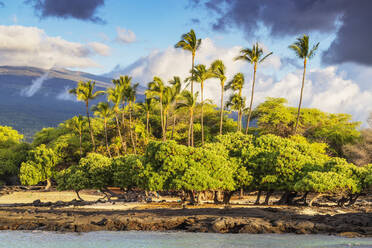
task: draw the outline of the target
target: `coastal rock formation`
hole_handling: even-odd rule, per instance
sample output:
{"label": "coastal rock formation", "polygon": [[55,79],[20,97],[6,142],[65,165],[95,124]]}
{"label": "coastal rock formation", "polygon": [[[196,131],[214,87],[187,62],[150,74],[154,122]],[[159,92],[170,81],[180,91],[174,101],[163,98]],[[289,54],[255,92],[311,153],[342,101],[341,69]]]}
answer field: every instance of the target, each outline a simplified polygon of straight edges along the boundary
{"label": "coastal rock formation", "polygon": [[342,235],[346,237],[367,236],[372,237],[372,211],[332,214],[319,214],[313,215],[301,214],[294,208],[285,207],[279,208],[238,208],[220,209],[216,208],[168,209],[113,210],[88,209],[69,207],[55,208],[38,202],[40,207],[31,206],[25,207],[0,207],[0,230],[37,230],[71,232],[77,232],[98,231],[102,230],[113,231],[139,230],[144,231],[167,231],[171,230],[193,232],[238,233],[250,233],[254,234],[267,233],[326,234]]}

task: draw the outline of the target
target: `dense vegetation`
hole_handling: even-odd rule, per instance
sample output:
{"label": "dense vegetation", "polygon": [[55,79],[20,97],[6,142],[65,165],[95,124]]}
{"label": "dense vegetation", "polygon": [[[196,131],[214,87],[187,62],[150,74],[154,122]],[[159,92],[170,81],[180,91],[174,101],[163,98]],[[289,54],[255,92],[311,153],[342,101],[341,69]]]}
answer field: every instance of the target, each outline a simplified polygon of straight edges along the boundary
{"label": "dense vegetation", "polygon": [[[59,190],[74,190],[80,199],[79,191],[86,189],[99,189],[110,197],[109,186],[116,186],[126,190],[161,191],[178,192],[183,201],[187,199],[192,203],[198,202],[205,193],[209,192],[215,202],[228,203],[233,193],[241,190],[258,191],[256,204],[260,202],[262,192],[267,193],[264,203],[268,203],[272,192],[283,192],[281,203],[305,202],[309,192],[318,194],[309,204],[322,195],[337,195],[339,205],[354,203],[358,196],[368,191],[372,184],[372,166],[370,158],[354,163],[356,146],[361,146],[370,153],[370,130],[358,131],[360,123],[351,121],[351,115],[326,113],[316,109],[302,108],[300,100],[299,108],[287,107],[285,98],[269,98],[254,109],[247,108],[242,91],[245,81],[243,73],[238,73],[228,82],[226,76],[226,68],[220,59],[209,65],[194,65],[196,54],[201,41],[192,30],[175,46],[191,52],[192,56],[190,75],[184,82],[176,76],[167,82],[155,76],[145,92],[146,98],[142,103],[136,102],[138,84],[133,83],[131,76],[123,76],[113,80],[113,87],[103,91],[96,91],[94,82],[79,82],[76,88],[69,91],[85,104],[86,116],[76,116],[53,128],[45,128],[36,133],[31,144],[22,142],[22,135],[8,127],[0,127],[0,179],[5,183],[11,183],[9,178],[17,174],[22,184],[31,185],[46,183],[48,189],[54,180]],[[204,83],[211,78],[217,78],[221,86],[221,109],[204,98]],[[264,56],[261,48],[256,43],[252,49],[243,49],[236,59],[242,59],[253,64],[255,73],[258,64],[271,54]],[[317,45],[309,51],[308,36],[303,36],[291,47],[305,62],[314,55]],[[108,100],[91,106],[91,101],[104,94]],[[201,92],[194,91],[194,83],[201,83]],[[255,77],[254,73],[250,106],[253,102]],[[230,97],[224,107],[224,93],[229,93]],[[250,123],[251,118],[256,125],[243,125]],[[237,118],[230,118],[236,112]],[[187,90],[189,84],[192,91]]]}

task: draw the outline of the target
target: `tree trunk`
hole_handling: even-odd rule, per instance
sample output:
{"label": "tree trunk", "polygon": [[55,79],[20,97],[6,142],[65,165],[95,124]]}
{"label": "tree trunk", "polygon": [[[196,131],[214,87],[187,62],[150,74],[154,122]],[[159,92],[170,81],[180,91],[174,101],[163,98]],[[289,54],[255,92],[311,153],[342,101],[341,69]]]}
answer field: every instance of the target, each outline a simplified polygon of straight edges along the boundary
{"label": "tree trunk", "polygon": [[193,51],[192,56],[192,66],[191,75],[192,73],[191,78],[191,94],[194,95],[193,85],[194,85],[193,79],[194,71],[193,73],[195,58],[195,54]]}
{"label": "tree trunk", "polygon": [[120,127],[118,115],[117,113],[115,117],[116,120],[118,133],[120,140],[120,141],[122,145],[122,147],[125,153],[126,153],[126,146],[123,140],[122,135],[120,129]]}
{"label": "tree trunk", "polygon": [[203,81],[201,81],[201,126],[202,142],[202,146],[204,146],[204,130],[203,109],[204,102],[203,95]]}
{"label": "tree trunk", "polygon": [[297,133],[297,129],[299,120],[301,107],[302,103],[303,93],[305,77],[306,69],[307,60],[305,56],[304,63],[304,65],[303,76],[301,89],[299,105],[298,110],[297,116],[296,123],[294,131],[294,135],[295,134]]}
{"label": "tree trunk", "polygon": [[163,142],[165,138],[164,131],[164,122],[163,111],[162,96],[161,94],[160,96],[160,104],[161,120],[162,134],[162,138]]}
{"label": "tree trunk", "polygon": [[256,200],[254,204],[257,205],[261,204],[260,203],[260,199],[262,191],[260,189],[257,194],[257,196]]}
{"label": "tree trunk", "polygon": [[47,184],[45,188],[45,191],[48,191],[50,189],[51,185],[51,179],[49,178],[48,177],[46,181],[47,183]]}
{"label": "tree trunk", "polygon": [[82,148],[82,133],[80,130],[79,135],[79,139],[80,153],[80,158],[81,158],[83,153]]}
{"label": "tree trunk", "polygon": [[254,66],[254,72],[252,86],[251,97],[250,101],[250,105],[248,114],[247,119],[246,134],[248,134],[248,132],[250,121],[252,110],[253,103],[254,91],[255,85],[256,73],[257,63],[255,63]]}
{"label": "tree trunk", "polygon": [[309,205],[310,207],[313,206],[313,202],[317,199],[324,195],[325,194],[320,193],[314,197],[310,202]]}
{"label": "tree trunk", "polygon": [[123,130],[125,130],[125,106],[126,104],[125,99],[122,103],[122,108],[123,106],[122,113],[122,122]]}
{"label": "tree trunk", "polygon": [[192,109],[191,114],[191,146],[194,147],[194,127],[193,129],[194,121],[194,114]]}
{"label": "tree trunk", "polygon": [[112,156],[109,148],[108,139],[107,125],[107,121],[105,118],[104,123],[105,135],[105,139],[107,151],[109,155],[110,158],[112,158]]}
{"label": "tree trunk", "polygon": [[79,190],[75,190],[75,192],[77,196],[80,201],[84,201],[79,194]]}
{"label": "tree trunk", "polygon": [[217,190],[215,191],[214,192],[214,196],[213,201],[214,199],[214,204],[220,204],[219,197],[220,199],[220,192],[221,191]]}
{"label": "tree trunk", "polygon": [[189,193],[190,200],[190,204],[194,205],[195,203],[195,192],[192,190],[191,190],[187,193]]}
{"label": "tree trunk", "polygon": [[226,192],[225,190],[224,194],[223,203],[225,204],[229,204],[232,196],[234,193],[234,191],[228,191]]}
{"label": "tree trunk", "polygon": [[90,133],[91,138],[93,147],[93,152],[97,151],[96,150],[95,139],[94,141],[93,131],[91,125],[90,117],[89,112],[89,103],[87,100],[86,105],[86,109],[88,122]]}
{"label": "tree trunk", "polygon": [[273,191],[270,190],[266,192],[266,199],[265,197],[264,205],[269,205],[269,201],[271,194],[272,196]]}
{"label": "tree trunk", "polygon": [[244,189],[242,188],[240,188],[240,194],[239,199],[243,199],[244,197]]}
{"label": "tree trunk", "polygon": [[135,155],[136,153],[136,146],[133,135],[132,124],[132,103],[133,102],[129,101],[129,106],[128,104],[129,110],[129,126],[130,136],[134,152]]}
{"label": "tree trunk", "polygon": [[190,110],[190,119],[189,124],[188,139],[188,146],[192,145],[191,144],[191,136],[192,128],[191,130],[192,122],[192,110]]}
{"label": "tree trunk", "polygon": [[172,130],[171,138],[173,141],[174,136],[176,121],[176,114],[174,113],[173,117],[173,121]]}
{"label": "tree trunk", "polygon": [[146,125],[147,139],[147,144],[149,140],[149,111],[147,111],[146,116]]}
{"label": "tree trunk", "polygon": [[222,135],[223,120],[224,108],[223,102],[224,96],[224,85],[225,84],[221,83],[221,105],[220,120],[220,127],[219,134]]}

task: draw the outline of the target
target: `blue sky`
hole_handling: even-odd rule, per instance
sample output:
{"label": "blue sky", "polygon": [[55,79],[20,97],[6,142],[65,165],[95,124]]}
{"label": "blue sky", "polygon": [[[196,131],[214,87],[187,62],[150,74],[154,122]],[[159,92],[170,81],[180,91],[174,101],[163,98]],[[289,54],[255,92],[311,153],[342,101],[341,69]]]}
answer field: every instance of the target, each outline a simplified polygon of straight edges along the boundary
{"label": "blue sky", "polygon": [[[115,77],[121,74],[130,74],[144,86],[155,75],[163,76],[166,80],[174,75],[186,77],[190,66],[190,54],[173,48],[182,34],[194,28],[198,37],[203,39],[203,44],[197,55],[197,63],[209,64],[216,59],[223,59],[227,66],[229,78],[241,70],[246,76],[245,94],[249,95],[252,72],[250,65],[232,61],[242,47],[251,47],[257,40],[267,51],[273,51],[274,55],[259,68],[256,105],[269,96],[286,98],[293,107],[297,104],[302,71],[302,62],[288,49],[288,45],[294,42],[297,37],[305,33],[310,35],[310,40],[320,42],[319,51],[309,65],[304,103],[305,107],[315,107],[331,112],[344,112],[352,114],[355,120],[365,121],[372,107],[372,85],[369,80],[372,76],[372,55],[370,51],[362,52],[358,46],[369,44],[370,36],[363,31],[363,26],[369,23],[368,10],[372,9],[371,1],[360,0],[359,5],[351,4],[346,0],[326,0],[322,2],[287,0],[276,2],[265,0],[165,0],[154,1],[144,0],[129,1],[107,0],[68,0],[62,1],[42,0],[0,0],[4,4],[0,9],[0,65],[21,65],[47,68],[58,66],[98,74],[108,73],[108,76]],[[84,17],[74,14],[77,9],[76,2],[93,4],[91,11]],[[218,84],[212,81],[208,84],[206,95],[213,100],[217,100]],[[91,21],[95,18],[100,18],[104,23]],[[117,41],[119,37],[123,37],[124,42]],[[39,6],[35,8],[33,4],[40,2]],[[115,71],[111,71],[118,65]]]}

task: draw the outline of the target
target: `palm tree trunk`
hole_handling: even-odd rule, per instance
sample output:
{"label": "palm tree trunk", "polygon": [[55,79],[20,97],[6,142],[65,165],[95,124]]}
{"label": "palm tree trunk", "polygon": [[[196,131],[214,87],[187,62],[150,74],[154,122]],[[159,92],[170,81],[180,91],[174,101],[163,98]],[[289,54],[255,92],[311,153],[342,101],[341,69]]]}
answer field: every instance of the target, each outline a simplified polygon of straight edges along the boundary
{"label": "palm tree trunk", "polygon": [[194,93],[193,86],[194,85],[193,78],[194,73],[193,73],[195,58],[195,54],[193,51],[192,56],[192,66],[191,75],[192,73],[191,78],[191,93],[194,97]]}
{"label": "palm tree trunk", "polygon": [[160,94],[160,105],[161,119],[162,135],[162,140],[164,141],[165,136],[164,135],[164,123],[163,110],[162,97]]}
{"label": "palm tree trunk", "polygon": [[96,150],[95,139],[94,141],[93,131],[91,125],[90,117],[89,112],[89,104],[87,100],[86,105],[86,109],[88,122],[89,126],[90,134],[92,142],[93,148],[93,152],[97,151]]}
{"label": "palm tree trunk", "polygon": [[105,134],[105,138],[107,151],[109,155],[110,158],[112,158],[108,143],[108,139],[107,126],[107,121],[105,118],[104,122]]}
{"label": "palm tree trunk", "polygon": [[191,130],[192,124],[192,110],[190,110],[190,117],[189,124],[188,139],[188,146],[192,145],[191,144],[191,134],[192,128]]}
{"label": "palm tree trunk", "polygon": [[80,153],[80,157],[82,157],[82,152],[83,154],[82,147],[82,132],[80,129],[79,135],[79,139]]}
{"label": "palm tree trunk", "polygon": [[304,63],[304,67],[303,74],[302,85],[301,89],[299,105],[298,110],[297,116],[296,123],[294,131],[294,134],[296,134],[299,121],[301,107],[302,103],[303,93],[305,77],[306,69],[307,60],[305,56]]}
{"label": "palm tree trunk", "polygon": [[223,104],[224,94],[224,84],[221,83],[221,106],[220,121],[220,129],[219,134],[222,135],[223,119],[224,108]]}
{"label": "palm tree trunk", "polygon": [[[193,85],[194,87],[193,77],[194,73],[193,72],[195,60],[195,54],[193,51],[192,56],[192,68],[191,73],[192,71],[191,89],[191,93],[194,98],[194,92]],[[194,123],[193,116],[193,111],[191,111],[191,145],[194,146],[194,125],[193,121]]]}
{"label": "palm tree trunk", "polygon": [[191,146],[194,147],[194,127],[193,129],[194,125],[194,113],[192,109],[191,116]]}
{"label": "palm tree trunk", "polygon": [[241,131],[242,129],[242,118],[243,114],[242,111],[242,107],[243,101],[241,96],[242,94],[242,88],[240,88],[239,91],[239,98],[241,99],[241,103],[238,114],[238,131]]}
{"label": "palm tree trunk", "polygon": [[203,107],[204,103],[203,94],[203,80],[201,83],[201,126],[202,142],[202,146],[204,146],[204,128]]}
{"label": "palm tree trunk", "polygon": [[129,106],[128,104],[129,110],[129,127],[130,135],[132,143],[133,148],[134,150],[134,154],[136,154],[136,146],[133,135],[132,124],[132,103],[133,102],[129,101]]}
{"label": "palm tree trunk", "polygon": [[146,127],[147,137],[147,141],[148,143],[149,135],[149,111],[147,111],[146,116]]}
{"label": "palm tree trunk", "polygon": [[124,100],[122,103],[123,108],[122,111],[122,125],[125,130],[125,107],[126,103]]}
{"label": "palm tree trunk", "polygon": [[172,130],[171,139],[175,138],[174,137],[174,134],[176,122],[176,114],[174,113],[173,117],[173,121]]}
{"label": "palm tree trunk", "polygon": [[126,153],[126,146],[123,140],[122,135],[120,129],[119,118],[117,113],[115,116],[117,127],[118,133],[120,140],[120,141],[122,145],[122,147],[125,153]]}
{"label": "palm tree trunk", "polygon": [[250,121],[252,111],[253,101],[254,93],[255,81],[256,75],[257,63],[255,63],[254,66],[254,72],[252,86],[251,97],[249,110],[247,118],[247,121],[246,132],[244,133],[248,134],[248,132]]}

